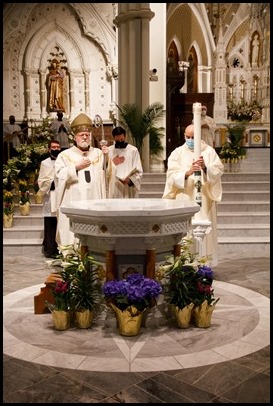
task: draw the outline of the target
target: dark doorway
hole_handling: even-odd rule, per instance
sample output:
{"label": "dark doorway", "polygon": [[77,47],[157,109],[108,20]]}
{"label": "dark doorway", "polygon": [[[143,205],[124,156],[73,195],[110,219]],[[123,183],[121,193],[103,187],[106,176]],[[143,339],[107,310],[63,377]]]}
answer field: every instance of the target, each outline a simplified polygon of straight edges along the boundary
{"label": "dark doorway", "polygon": [[213,118],[214,93],[179,93],[179,90],[171,93],[171,89],[170,85],[167,85],[167,98],[169,98],[168,106],[169,107],[166,112],[166,158],[168,158],[171,152],[176,148],[184,143],[184,133],[186,126],[192,123],[193,117],[193,113],[192,109],[194,103],[198,102],[207,106],[207,114]]}

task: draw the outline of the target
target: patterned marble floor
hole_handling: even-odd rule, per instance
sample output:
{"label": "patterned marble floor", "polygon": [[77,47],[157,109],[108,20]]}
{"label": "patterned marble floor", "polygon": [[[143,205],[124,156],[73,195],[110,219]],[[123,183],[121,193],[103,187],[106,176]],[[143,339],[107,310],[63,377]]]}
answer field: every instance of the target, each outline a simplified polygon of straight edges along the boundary
{"label": "patterned marble floor", "polygon": [[63,332],[57,332],[52,327],[51,314],[33,315],[33,296],[38,294],[49,271],[46,260],[38,255],[31,258],[22,256],[12,256],[4,258],[4,321],[3,325],[4,347],[4,403],[150,403],[269,403],[270,396],[269,387],[269,259],[262,256],[223,258],[215,269],[215,297],[221,297],[213,313],[211,328],[207,329],[191,328],[184,330],[178,329],[167,319],[158,314],[149,317],[146,326],[141,328],[141,334],[136,337],[123,337],[118,334],[114,318],[105,310],[94,321],[91,329],[85,330],[70,329]]}

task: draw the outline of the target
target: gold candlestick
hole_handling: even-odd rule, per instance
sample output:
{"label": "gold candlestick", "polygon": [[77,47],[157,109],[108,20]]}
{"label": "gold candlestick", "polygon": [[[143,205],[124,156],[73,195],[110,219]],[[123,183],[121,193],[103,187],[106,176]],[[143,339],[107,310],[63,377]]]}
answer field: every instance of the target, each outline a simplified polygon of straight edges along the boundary
{"label": "gold candlestick", "polygon": [[254,89],[254,100],[257,100],[257,96],[258,84],[259,77],[255,74],[253,77]]}
{"label": "gold candlestick", "polygon": [[242,79],[240,80],[241,86],[241,102],[244,102],[244,95],[245,81],[246,80]]}
{"label": "gold candlestick", "polygon": [[233,90],[234,84],[230,83],[229,86],[229,97],[231,102],[233,102]]}

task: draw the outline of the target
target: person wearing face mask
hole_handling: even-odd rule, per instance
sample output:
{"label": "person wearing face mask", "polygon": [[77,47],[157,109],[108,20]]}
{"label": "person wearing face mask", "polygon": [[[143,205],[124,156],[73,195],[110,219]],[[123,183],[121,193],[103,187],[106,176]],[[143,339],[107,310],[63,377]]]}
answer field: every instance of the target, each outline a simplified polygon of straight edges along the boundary
{"label": "person wearing face mask", "polygon": [[174,199],[182,199],[195,201],[195,172],[201,172],[201,186],[202,203],[200,211],[193,216],[193,219],[200,220],[209,220],[211,223],[211,230],[204,238],[203,244],[204,248],[204,255],[211,257],[210,266],[216,266],[218,262],[217,217],[217,203],[221,201],[222,197],[222,185],[221,180],[224,170],[224,166],[215,150],[201,139],[201,155],[198,159],[194,159],[194,125],[192,124],[185,128],[185,143],[181,146],[176,148],[170,155],[167,162],[167,166],[166,181],[163,196],[163,198]]}
{"label": "person wearing face mask", "polygon": [[53,212],[52,209],[55,205],[55,180],[54,182],[55,174],[55,162],[57,157],[61,150],[61,147],[59,141],[53,139],[48,142],[48,147],[49,157],[40,162],[40,168],[38,177],[38,181],[39,189],[43,196],[43,206],[42,213],[44,217],[44,237],[42,245],[42,251],[45,257],[54,257],[58,254],[58,250],[57,243],[55,239],[56,235],[57,221],[56,212]]}
{"label": "person wearing face mask", "polygon": [[207,115],[207,107],[204,105],[202,105],[201,110],[201,139],[207,143],[209,145],[214,148],[215,148],[215,138],[216,124],[213,118]]}
{"label": "person wearing face mask", "polygon": [[86,200],[111,198],[113,194],[115,178],[115,166],[111,159],[108,159],[108,145],[103,145],[100,149],[92,146],[91,142],[92,120],[86,115],[81,113],[71,122],[71,129],[74,134],[74,145],[60,153],[57,158],[55,163],[56,185],[56,208],[58,220],[56,237],[59,247],[59,251],[62,250],[62,246],[69,245],[74,245],[78,243],[72,231],[70,231],[69,218],[61,212],[60,207],[64,205],[77,201],[80,205],[80,201]]}
{"label": "person wearing face mask", "polygon": [[118,126],[113,129],[112,134],[115,143],[109,147],[109,157],[114,163],[116,167],[116,178],[113,198],[134,198],[138,197],[141,186],[141,182],[143,173],[142,165],[138,149],[134,146],[126,142],[126,132],[124,128]]}

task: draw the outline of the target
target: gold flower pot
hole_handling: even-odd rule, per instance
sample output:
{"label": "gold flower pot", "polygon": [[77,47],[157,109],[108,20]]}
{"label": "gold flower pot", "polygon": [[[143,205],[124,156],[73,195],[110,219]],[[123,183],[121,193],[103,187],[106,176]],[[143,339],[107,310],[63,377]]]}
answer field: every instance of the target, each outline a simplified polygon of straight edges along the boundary
{"label": "gold flower pot", "polygon": [[12,213],[7,215],[5,214],[3,214],[3,227],[6,228],[11,228],[13,225],[13,215]]}
{"label": "gold flower pot", "polygon": [[52,312],[54,328],[57,330],[66,330],[70,328],[71,318],[70,312],[68,311],[53,310]]}
{"label": "gold flower pot", "polygon": [[94,315],[94,313],[92,310],[84,309],[86,310],[78,311],[74,311],[74,320],[76,327],[80,328],[85,329],[90,327],[92,323]]}
{"label": "gold flower pot", "polygon": [[122,311],[113,304],[110,305],[115,312],[118,324],[118,327],[120,335],[125,336],[135,336],[139,334],[140,332],[141,325],[143,314],[143,312],[138,311],[137,307],[131,306],[129,307],[123,311]]}
{"label": "gold flower pot", "polygon": [[174,311],[176,323],[179,328],[188,328],[190,324],[192,314],[192,310],[195,304],[191,303],[190,304],[181,309],[179,307],[175,306],[173,307],[174,309]]}
{"label": "gold flower pot", "polygon": [[38,192],[34,194],[34,198],[35,204],[41,204],[43,201],[43,196],[41,192],[42,191],[38,191]]}
{"label": "gold flower pot", "polygon": [[210,327],[211,323],[211,321],[212,313],[215,307],[215,304],[211,305],[208,304],[207,300],[205,300],[200,306],[196,306],[193,310],[193,316],[194,322],[197,327],[205,328]]}
{"label": "gold flower pot", "polygon": [[33,172],[31,173],[30,173],[27,179],[28,184],[32,185],[33,183],[34,185],[35,179],[35,173]]}
{"label": "gold flower pot", "polygon": [[26,216],[29,215],[30,211],[30,204],[31,203],[27,202],[24,204],[19,204],[20,213],[22,216]]}

